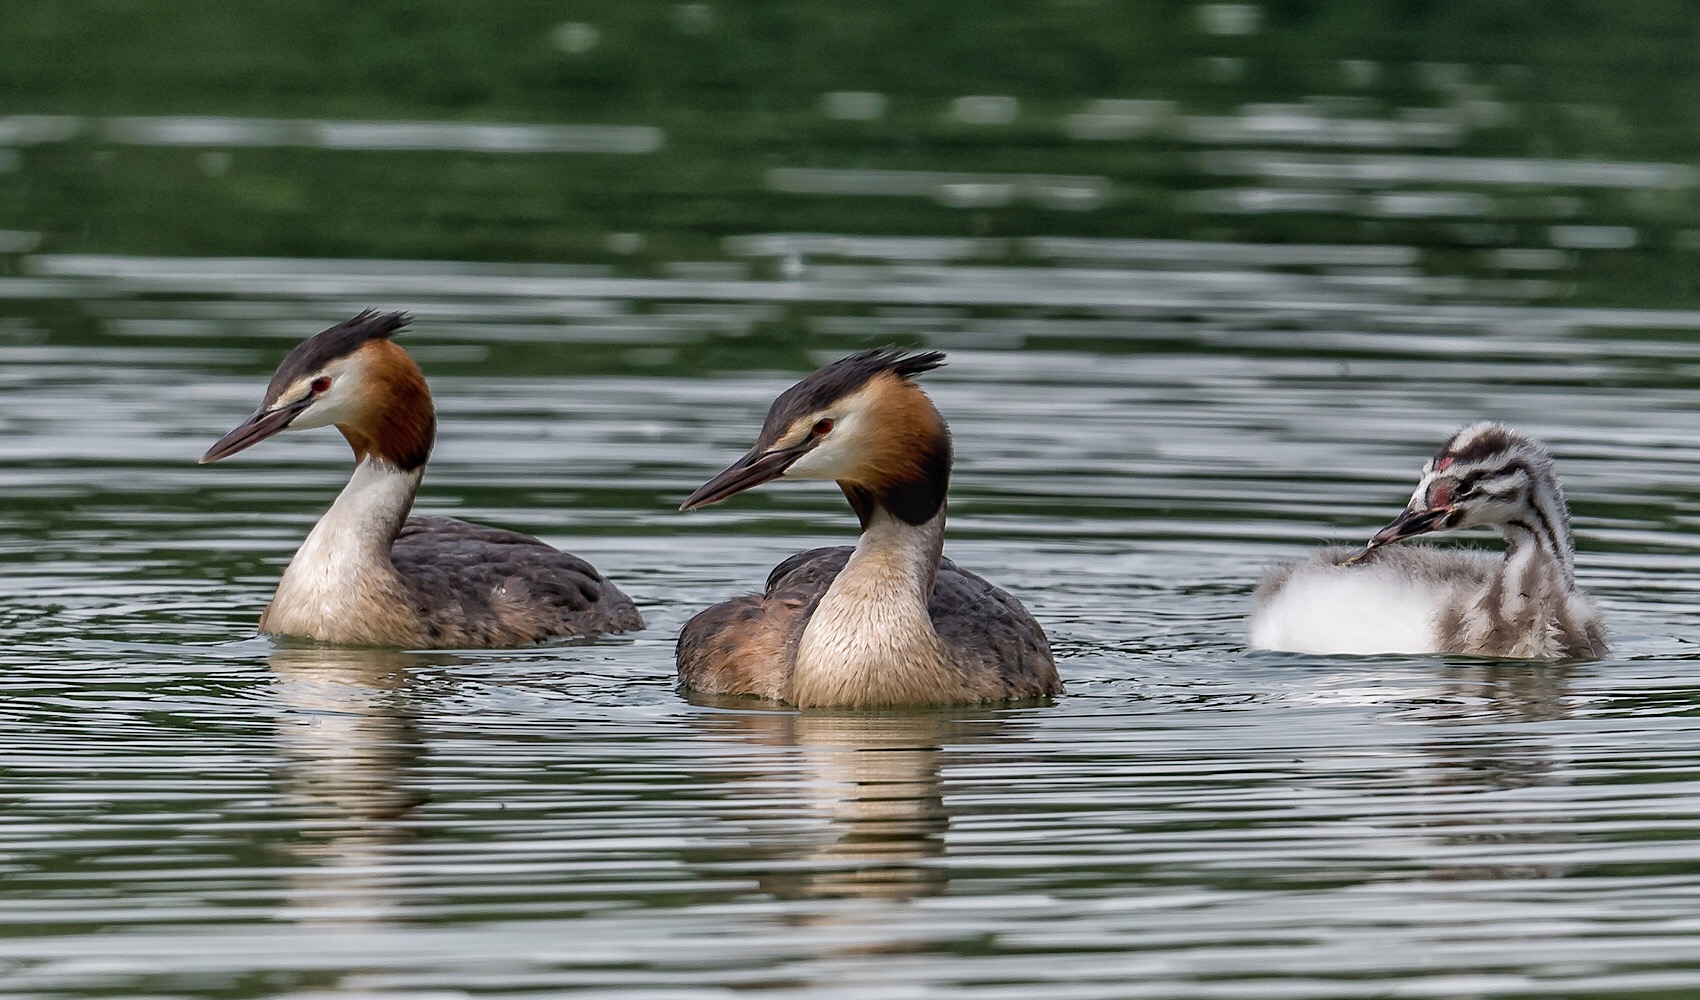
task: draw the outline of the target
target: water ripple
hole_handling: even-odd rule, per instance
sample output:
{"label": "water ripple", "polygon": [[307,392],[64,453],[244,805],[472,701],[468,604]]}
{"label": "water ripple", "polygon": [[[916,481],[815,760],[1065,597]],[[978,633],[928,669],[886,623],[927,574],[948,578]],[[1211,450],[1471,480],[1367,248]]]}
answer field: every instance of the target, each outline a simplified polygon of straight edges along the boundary
{"label": "water ripple", "polygon": [[[0,801],[0,973],[9,996],[559,995],[689,998],[757,988],[776,995],[1155,997],[1539,996],[1693,990],[1700,939],[1700,683],[1691,682],[1700,514],[1689,413],[1700,408],[1693,315],[1488,304],[1461,292],[1435,307],[1408,273],[1379,286],[1324,280],[1330,266],[1410,267],[1407,247],[1233,248],[1197,243],[1050,241],[1023,252],[1108,270],[986,263],[1011,247],[777,234],[734,244],[749,255],[824,252],[857,261],[792,284],[692,273],[634,283],[601,273],[482,266],[33,258],[40,277],[6,306],[34,336],[0,341]],[[848,539],[854,523],[831,487],[784,486],[691,517],[677,501],[746,447],[770,399],[809,363],[878,335],[948,348],[952,363],[927,383],[957,434],[951,555],[1019,593],[1050,630],[1070,692],[1054,706],[897,715],[805,714],[692,704],[672,689],[671,638],[694,609],[760,583],[771,565],[799,547]],[[498,652],[403,653],[276,645],[251,633],[277,572],[347,472],[346,447],[332,433],[292,435],[216,468],[193,465],[203,448],[253,407],[272,361],[305,331],[403,292],[443,415],[422,506],[532,531],[594,559],[633,593],[653,627],[617,641]],[[1241,631],[1250,587],[1263,567],[1327,540],[1360,539],[1401,507],[1424,457],[1456,425],[1485,415],[1516,421],[1551,444],[1576,510],[1580,577],[1608,609],[1619,653],[1603,663],[1537,666],[1415,656],[1344,660],[1245,651]],[[795,351],[751,331],[801,318],[818,353]],[[703,346],[746,341],[721,363]]]}

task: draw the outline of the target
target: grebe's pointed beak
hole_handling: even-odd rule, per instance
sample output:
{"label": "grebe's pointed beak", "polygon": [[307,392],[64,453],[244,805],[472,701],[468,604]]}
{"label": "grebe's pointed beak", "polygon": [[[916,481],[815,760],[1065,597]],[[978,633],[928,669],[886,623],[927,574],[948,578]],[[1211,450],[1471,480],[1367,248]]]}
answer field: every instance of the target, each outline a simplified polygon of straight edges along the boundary
{"label": "grebe's pointed beak", "polygon": [[310,404],[315,397],[309,395],[299,401],[270,409],[263,406],[214,444],[199,460],[200,465],[215,462],[240,452],[286,429]]}
{"label": "grebe's pointed beak", "polygon": [[693,492],[679,508],[683,511],[689,511],[720,502],[754,487],[778,478],[805,453],[817,444],[817,439],[811,437],[796,445],[785,448],[765,450],[758,446]]}
{"label": "grebe's pointed beak", "polygon": [[1447,479],[1425,475],[1405,510],[1390,523],[1375,533],[1361,551],[1338,564],[1344,566],[1356,563],[1382,547],[1419,535],[1456,527],[1463,517],[1463,513],[1456,503],[1455,484]]}
{"label": "grebe's pointed beak", "polygon": [[1446,526],[1443,521],[1452,511],[1448,508],[1408,508],[1393,521],[1374,534],[1361,550],[1336,564],[1340,566],[1351,566],[1361,561],[1382,547],[1412,537],[1434,531]]}
{"label": "grebe's pointed beak", "polygon": [[1368,542],[1367,549],[1373,549],[1442,528],[1444,519],[1453,512],[1449,507],[1427,508],[1409,507],[1393,521],[1378,531]]}

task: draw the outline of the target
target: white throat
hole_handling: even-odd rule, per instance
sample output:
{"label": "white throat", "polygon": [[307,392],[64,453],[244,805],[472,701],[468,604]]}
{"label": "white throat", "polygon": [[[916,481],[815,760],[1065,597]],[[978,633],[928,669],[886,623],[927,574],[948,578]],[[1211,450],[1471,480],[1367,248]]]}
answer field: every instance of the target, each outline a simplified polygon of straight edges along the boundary
{"label": "white throat", "polygon": [[1499,527],[1506,542],[1507,574],[1516,563],[1519,570],[1536,560],[1550,565],[1551,571],[1561,577],[1566,588],[1574,588],[1574,543],[1566,504],[1556,482],[1538,481],[1526,515]]}
{"label": "white throat", "polygon": [[[1572,549],[1568,530],[1560,525],[1555,534],[1543,525],[1532,530],[1515,525],[1501,527],[1508,546],[1496,572],[1454,622],[1442,621],[1440,626],[1483,641],[1496,630],[1505,631],[1509,624],[1560,621],[1570,603],[1583,599],[1575,584]],[[1505,651],[1510,656],[1538,656],[1548,637],[1544,632],[1527,636]]]}
{"label": "white throat", "polygon": [[388,554],[410,511],[423,475],[423,467],[406,473],[382,461],[362,459],[342,493],[308,535],[286,568],[273,598],[261,620],[261,631],[280,634],[312,636],[330,641],[359,642],[364,618],[376,602],[393,602],[403,587]]}
{"label": "white throat", "polygon": [[791,680],[791,700],[798,705],[872,706],[949,700],[965,682],[951,665],[927,610],[943,545],[944,510],[922,525],[911,525],[877,507],[851,558],[821,598],[800,639]]}

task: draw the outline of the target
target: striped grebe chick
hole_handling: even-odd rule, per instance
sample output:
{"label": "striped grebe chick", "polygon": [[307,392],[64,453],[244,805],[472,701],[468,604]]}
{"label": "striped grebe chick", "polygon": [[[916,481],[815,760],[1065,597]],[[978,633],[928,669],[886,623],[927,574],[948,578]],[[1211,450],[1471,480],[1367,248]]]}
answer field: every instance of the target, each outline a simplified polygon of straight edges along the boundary
{"label": "striped grebe chick", "polygon": [[642,628],[642,621],[631,600],[590,565],[531,536],[439,516],[409,517],[435,438],[435,411],[425,378],[411,357],[391,340],[409,321],[403,314],[366,312],[301,342],[279,365],[256,412],[207,450],[202,464],[227,458],[283,431],[335,425],[354,450],[356,466],[350,481],[292,558],[259,622],[261,632],[338,644],[418,648],[515,646],[558,637],[580,637]]}
{"label": "striped grebe chick", "polygon": [[[1593,602],[1576,585],[1569,511],[1547,451],[1537,442],[1503,425],[1484,421],[1461,429],[1426,465],[1408,507],[1355,555],[1343,549],[1325,549],[1308,559],[1269,572],[1257,587],[1249,637],[1254,647],[1310,653],[1450,653],[1525,659],[1597,658],[1607,652],[1604,626]],[[1504,557],[1421,546],[1387,546],[1421,534],[1478,526],[1494,526],[1506,540]]]}
{"label": "striped grebe chick", "polygon": [[1063,690],[1043,629],[1013,596],[942,558],[946,497],[953,457],[947,424],[913,378],[943,364],[943,354],[873,350],[835,361],[789,389],[773,403],[752,450],[689,496],[681,509],[698,509],[777,478],[836,481],[862,523],[858,545],[812,549],[790,557],[772,571],[763,594],[739,597],[706,609],[687,623],[678,639],[677,662],[681,686],[705,694],[761,697],[802,707],[876,708],[1008,701],[1056,695]]}

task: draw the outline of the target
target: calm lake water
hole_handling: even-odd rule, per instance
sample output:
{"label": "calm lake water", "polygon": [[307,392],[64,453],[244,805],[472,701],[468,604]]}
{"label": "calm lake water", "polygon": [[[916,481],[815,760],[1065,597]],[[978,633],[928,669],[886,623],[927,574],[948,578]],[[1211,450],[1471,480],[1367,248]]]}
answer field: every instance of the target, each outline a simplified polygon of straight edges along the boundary
{"label": "calm lake water", "polygon": [[[18,997],[372,995],[840,996],[1254,997],[1686,995],[1700,984],[1700,693],[1694,661],[1700,567],[1698,315],[1485,303],[1472,287],[1436,295],[1395,248],[1243,248],[1131,243],[1094,268],[792,261],[793,277],[751,281],[730,270],[637,281],[569,268],[27,256],[0,285],[0,514],[0,990]],[[677,501],[747,445],[770,399],[805,367],[875,337],[947,348],[951,365],[926,380],[959,444],[949,554],[1019,594],[1050,631],[1069,693],[1050,707],[865,715],[694,707],[673,690],[672,638],[691,612],[760,583],[770,565],[802,546],[851,538],[855,522],[831,487],[786,483],[689,517]],[[638,599],[652,627],[630,638],[559,648],[417,654],[282,646],[253,635],[253,622],[285,560],[347,474],[346,446],[330,431],[289,435],[226,464],[197,468],[199,453],[254,405],[272,365],[295,340],[367,305],[409,307],[419,319],[404,341],[431,375],[443,420],[421,506],[531,531],[593,559]],[[1502,417],[1549,442],[1575,505],[1581,581],[1607,608],[1617,647],[1611,660],[1574,665],[1412,658],[1337,659],[1247,652],[1242,624],[1259,570],[1327,539],[1358,540],[1401,508],[1423,459],[1458,423]],[[805,318],[813,348],[741,343],[753,321],[790,309]]]}
{"label": "calm lake water", "polygon": [[[0,993],[6,1000],[545,997],[693,1000],[730,996],[1102,1000],[1700,996],[1700,177],[1697,22],[1683,4],[946,3],[223,4],[65,1],[0,17],[0,791]],[[1049,631],[1068,693],[1049,706],[859,715],[692,704],[673,685],[673,638],[691,613],[759,585],[794,550],[854,538],[855,520],[830,485],[781,483],[690,516],[677,503],[748,446],[772,397],[823,360],[879,343],[944,348],[951,363],[924,380],[956,435],[948,554],[1022,598]],[[331,430],[287,435],[215,467],[194,461],[256,404],[274,364],[300,339],[368,307],[414,314],[404,341],[432,379],[442,431],[420,508],[532,532],[591,559],[641,603],[648,630],[594,644],[486,652],[359,651],[273,643],[253,630],[282,566],[349,473],[348,449]],[[1541,664],[1430,657],[1332,658],[1247,651],[1250,590],[1264,568],[1328,541],[1360,542],[1403,507],[1425,457],[1464,422],[1508,421],[1549,444],[1574,505],[1580,580],[1607,611],[1615,652],[1596,664]]]}

